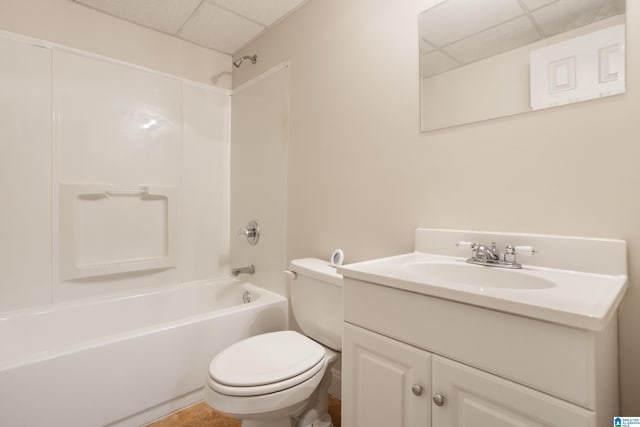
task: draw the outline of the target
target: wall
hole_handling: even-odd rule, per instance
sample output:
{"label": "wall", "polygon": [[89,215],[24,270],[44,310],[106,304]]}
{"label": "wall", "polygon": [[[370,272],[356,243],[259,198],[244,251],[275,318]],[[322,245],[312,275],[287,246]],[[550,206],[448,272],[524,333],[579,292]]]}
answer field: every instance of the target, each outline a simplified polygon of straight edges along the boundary
{"label": "wall", "polygon": [[627,1],[627,94],[619,96],[420,134],[419,129],[418,39],[417,14],[433,2],[425,0],[398,1],[384,0],[313,0],[238,54],[259,54],[258,64],[234,71],[234,85],[239,85],[276,64],[290,60],[290,136],[288,192],[288,258],[312,256],[327,257],[335,247],[342,247],[349,262],[411,251],[413,231],[418,226],[621,238],[628,241],[630,287],[620,313],[620,341],[622,413],[633,417],[640,414],[640,344],[636,327],[640,322],[640,208],[640,176],[637,165],[640,154],[640,125],[636,117],[640,107],[640,26],[640,2]]}
{"label": "wall", "polygon": [[69,0],[1,0],[0,5],[0,29],[41,39],[139,65],[206,84],[214,84],[223,88],[230,88],[231,59],[228,55],[213,51],[159,32],[126,22]]}
{"label": "wall", "polygon": [[[256,285],[287,296],[282,270],[287,268],[286,250],[287,200],[287,167],[289,106],[288,93],[289,71],[285,63],[233,91],[231,106],[233,111],[231,127],[233,142],[231,149],[231,257],[234,267],[255,265],[255,274],[247,279]],[[250,220],[257,220],[260,230],[260,239],[256,245],[250,245],[245,238],[237,238],[237,232],[245,227]],[[244,67],[251,67],[251,63],[245,63]]]}

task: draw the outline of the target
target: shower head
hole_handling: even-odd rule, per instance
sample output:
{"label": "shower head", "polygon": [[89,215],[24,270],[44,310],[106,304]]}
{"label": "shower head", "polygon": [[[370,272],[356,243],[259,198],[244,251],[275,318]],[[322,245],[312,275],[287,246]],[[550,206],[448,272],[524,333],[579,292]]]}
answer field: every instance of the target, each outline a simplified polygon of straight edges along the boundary
{"label": "shower head", "polygon": [[257,60],[257,54],[250,56],[246,55],[240,58],[233,61],[233,65],[237,68],[239,68],[243,61],[247,59],[250,60],[251,60],[252,64],[256,64]]}

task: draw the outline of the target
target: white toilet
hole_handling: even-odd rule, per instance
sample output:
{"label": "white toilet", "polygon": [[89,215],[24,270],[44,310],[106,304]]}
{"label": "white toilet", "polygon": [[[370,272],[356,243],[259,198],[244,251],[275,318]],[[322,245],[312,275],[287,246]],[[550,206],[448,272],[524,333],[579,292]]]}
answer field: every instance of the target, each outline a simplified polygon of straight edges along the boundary
{"label": "white toilet", "polygon": [[294,316],[305,336],[294,331],[281,331],[254,336],[236,343],[221,351],[210,363],[208,380],[205,389],[205,401],[214,409],[241,419],[243,427],[331,427],[332,423],[327,411],[328,388],[331,382],[330,366],[337,361],[342,344],[343,303],[342,294],[342,278],[327,261],[309,258],[290,261],[290,270],[295,273],[290,292]]}

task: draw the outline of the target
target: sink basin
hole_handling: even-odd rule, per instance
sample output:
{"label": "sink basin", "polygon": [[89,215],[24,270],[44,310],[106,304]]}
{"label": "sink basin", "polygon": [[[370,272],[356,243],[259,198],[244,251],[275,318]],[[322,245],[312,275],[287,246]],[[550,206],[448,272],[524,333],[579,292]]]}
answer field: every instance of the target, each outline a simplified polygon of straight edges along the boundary
{"label": "sink basin", "polygon": [[530,290],[535,289],[548,289],[556,286],[555,283],[547,279],[535,276],[527,273],[521,270],[507,270],[495,267],[480,266],[463,263],[432,262],[403,263],[403,267],[409,271],[423,276],[427,280],[432,280],[438,282],[452,283],[480,288],[494,288]]}
{"label": "sink basin", "polygon": [[[415,237],[415,246],[412,252],[340,266],[336,271],[345,278],[344,299],[353,298],[350,284],[354,289],[361,283],[372,284],[420,295],[447,300],[559,324],[575,328],[597,331],[603,330],[614,316],[628,286],[626,242],[619,240],[544,235],[429,229],[417,229]],[[518,259],[526,264],[524,268],[513,270],[489,266],[472,265],[464,262],[471,252],[456,246],[456,242],[496,242],[497,248],[505,248],[510,244],[531,246],[537,249],[535,257]]]}

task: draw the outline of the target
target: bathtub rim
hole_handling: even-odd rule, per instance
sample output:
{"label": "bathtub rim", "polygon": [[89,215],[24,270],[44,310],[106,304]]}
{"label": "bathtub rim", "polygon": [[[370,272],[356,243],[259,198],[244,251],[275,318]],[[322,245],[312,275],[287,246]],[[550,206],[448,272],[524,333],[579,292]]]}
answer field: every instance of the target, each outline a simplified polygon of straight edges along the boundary
{"label": "bathtub rim", "polygon": [[57,302],[26,307],[0,312],[0,322],[19,317],[38,314],[44,314],[55,311],[77,307],[101,304],[107,302],[112,302],[143,297],[148,295],[168,292],[212,284],[217,284],[234,283],[240,285],[247,284],[255,287],[262,291],[276,295],[280,295],[273,292],[255,285],[247,281],[228,276],[226,277],[203,279],[175,284],[161,285],[153,287],[146,287],[137,289],[125,290],[112,293],[61,301]]}
{"label": "bathtub rim", "polygon": [[0,360],[0,373],[32,364],[64,356],[75,352],[111,344],[126,338],[135,339],[151,332],[159,332],[197,322],[220,317],[231,312],[251,310],[262,306],[280,303],[289,301],[286,297],[255,285],[247,281],[233,278],[222,278],[218,279],[208,279],[143,289],[136,293],[132,293],[86,298],[65,302],[44,307],[17,310],[12,312],[11,316],[0,315],[0,321],[35,315],[41,315],[59,310],[100,304],[108,302],[114,302],[163,293],[169,293],[194,287],[224,285],[247,288],[260,294],[260,298],[248,303],[243,303],[206,312],[194,314],[167,321],[119,332],[99,336],[46,350],[30,353],[24,356],[4,360]]}

